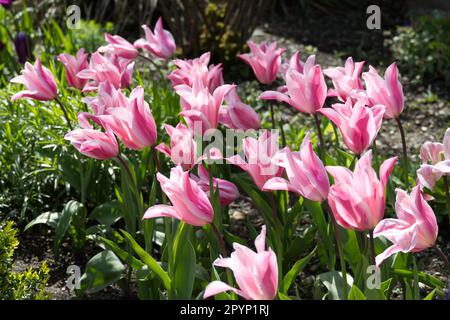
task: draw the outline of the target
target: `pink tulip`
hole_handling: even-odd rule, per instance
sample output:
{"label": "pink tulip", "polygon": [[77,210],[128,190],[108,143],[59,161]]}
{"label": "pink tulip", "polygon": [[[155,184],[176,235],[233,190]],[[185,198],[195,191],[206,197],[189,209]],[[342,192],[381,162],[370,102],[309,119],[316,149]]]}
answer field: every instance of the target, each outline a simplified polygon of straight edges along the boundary
{"label": "pink tulip", "polygon": [[108,56],[104,56],[97,52],[92,54],[89,67],[79,72],[76,76],[82,79],[90,80],[83,89],[84,92],[97,90],[98,85],[103,82],[108,82],[116,89],[128,87],[131,83],[131,79],[135,62],[112,55]]}
{"label": "pink tulip", "polygon": [[139,55],[139,51],[129,42],[125,39],[120,36],[116,35],[112,35],[107,33],[104,33],[105,39],[108,43],[108,45],[99,48],[98,52],[105,52],[109,54],[113,54],[124,59],[133,60]]}
{"label": "pink tulip", "polygon": [[259,82],[267,85],[272,83],[276,79],[281,63],[281,55],[284,53],[285,49],[281,48],[277,48],[277,43],[275,42],[269,44],[267,43],[263,43],[258,46],[253,41],[248,41],[247,43],[250,49],[250,54],[240,54],[239,57],[240,58],[252,67],[254,73]]}
{"label": "pink tulip", "polygon": [[192,88],[186,85],[179,85],[174,88],[177,93],[182,99],[184,103],[182,104],[183,110],[180,114],[185,118],[188,125],[191,129],[197,128],[197,126],[201,126],[200,130],[203,135],[208,129],[213,129],[217,128],[219,117],[219,111],[225,95],[235,86],[233,85],[223,85],[216,88],[212,95],[199,77],[194,82]]}
{"label": "pink tulip", "polygon": [[327,198],[330,187],[327,171],[319,157],[314,153],[309,134],[307,134],[304,139],[299,152],[293,153],[288,146],[274,158],[278,161],[278,165],[285,168],[288,180],[280,177],[276,177],[272,178],[265,183],[263,190],[285,190],[299,194],[308,199],[315,201],[323,201]]}
{"label": "pink tulip", "polygon": [[[219,192],[219,204],[222,206],[227,206],[235,200],[240,196],[240,194],[237,188],[233,183],[223,179],[213,177],[212,180],[214,193],[218,188]],[[197,182],[200,188],[207,194],[208,198],[210,198],[210,179],[208,171],[200,164],[198,166],[198,176],[191,174],[191,179]]]}
{"label": "pink tulip", "polygon": [[165,129],[170,138],[170,147],[162,143],[154,148],[170,157],[174,164],[179,165],[185,170],[190,170],[197,162],[197,143],[194,138],[192,131],[183,124],[179,123],[175,128],[170,125],[165,125]]}
{"label": "pink tulip", "polygon": [[32,99],[42,101],[46,101],[54,99],[58,92],[57,85],[53,75],[49,69],[42,67],[40,59],[39,57],[35,62],[34,66],[28,62],[25,63],[25,67],[22,71],[22,74],[12,79],[10,82],[24,84],[26,89],[15,94],[11,98],[12,101],[23,98],[28,99]]}
{"label": "pink tulip", "polygon": [[100,160],[110,159],[116,157],[119,153],[119,147],[116,138],[110,129],[106,127],[106,132],[102,132],[94,129],[88,122],[81,118],[80,123],[81,129],[76,129],[66,134],[64,139],[68,140],[79,152],[89,157]]}
{"label": "pink tulip", "polygon": [[303,73],[304,67],[304,62],[302,62],[300,58],[300,54],[297,50],[288,62],[282,63],[281,68],[281,73],[285,81],[286,81],[286,77],[288,69],[293,69],[300,73]]}
{"label": "pink tulip", "polygon": [[422,163],[421,167],[417,170],[417,174],[420,185],[426,187],[431,190],[433,189],[437,181],[443,176],[450,175],[450,128],[448,128],[445,133],[443,143],[439,143],[425,142],[422,146],[420,152]]}
{"label": "pink tulip", "polygon": [[221,281],[213,281],[206,287],[204,295],[205,299],[216,294],[231,290],[242,297],[247,300],[272,300],[277,296],[278,280],[278,274],[277,257],[271,248],[265,251],[266,227],[263,226],[260,234],[255,240],[255,245],[257,253],[247,247],[236,243],[233,244],[234,251],[229,258],[220,257],[213,262],[215,266],[227,268],[231,269],[233,273],[239,289],[234,288]]}
{"label": "pink tulip", "polygon": [[77,74],[84,69],[88,68],[88,59],[87,61],[88,56],[83,48],[77,52],[75,57],[71,55],[67,54],[60,54],[57,59],[64,65],[66,72],[66,78],[69,85],[70,86],[78,89],[82,89],[86,84],[87,80],[77,77]]}
{"label": "pink tulip", "polygon": [[285,90],[281,90],[286,93],[275,91],[267,91],[262,93],[259,98],[263,100],[276,100],[284,102],[301,112],[312,114],[321,109],[324,104],[327,94],[327,89],[323,74],[320,65],[315,65],[315,56],[311,55],[307,60],[304,65],[303,73],[298,72],[296,69],[289,69],[286,74],[286,85]]}
{"label": "pink tulip", "polygon": [[194,180],[190,178],[188,172],[184,172],[180,166],[171,169],[170,176],[170,180],[158,172],[157,177],[163,191],[171,201],[172,206],[166,205],[157,205],[150,208],[145,212],[143,219],[147,219],[159,217],[170,217],[178,219],[188,224],[196,226],[202,226],[213,222],[214,212],[210,202],[206,194]]}
{"label": "pink tulip", "polygon": [[426,201],[420,189],[420,186],[415,186],[409,196],[404,190],[396,189],[397,195],[395,207],[398,219],[384,219],[377,225],[374,231],[374,237],[384,236],[394,244],[388,248],[382,253],[376,257],[376,265],[379,266],[385,259],[398,252],[419,252],[434,245],[436,241],[438,233],[438,227],[435,215],[432,209]]}
{"label": "pink tulip", "polygon": [[323,108],[319,111],[333,122],[339,129],[346,145],[352,152],[359,155],[368,149],[377,135],[381,127],[383,116],[385,111],[385,107],[381,105],[376,105],[371,108],[358,101],[353,106],[351,99],[348,99],[345,104],[333,104],[331,108]]}
{"label": "pink tulip", "polygon": [[163,28],[162,22],[162,18],[160,17],[157,22],[153,33],[146,25],[141,26],[144,30],[145,34],[145,39],[140,39],[135,42],[134,45],[137,48],[142,49],[147,51],[154,56],[161,59],[168,59],[174,54],[176,50],[176,46],[175,41],[171,33]]}
{"label": "pink tulip", "polygon": [[258,115],[252,107],[243,103],[238,95],[236,86],[225,96],[226,106],[222,106],[219,112],[219,122],[231,129],[239,129],[245,131],[251,129],[255,129],[255,130],[260,128],[260,119]]}
{"label": "pink tulip", "polygon": [[332,79],[334,90],[330,90],[332,95],[337,97],[343,102],[347,101],[347,99],[352,97],[352,91],[359,91],[364,89],[361,82],[360,75],[365,62],[363,61],[354,63],[352,57],[348,57],[346,61],[344,67],[338,67],[325,69],[324,72],[325,75]]}
{"label": "pink tulip", "polygon": [[226,159],[230,163],[239,167],[250,175],[258,188],[262,190],[266,182],[272,178],[281,176],[283,172],[283,168],[273,162],[272,160],[279,150],[278,143],[278,134],[273,134],[268,131],[264,131],[262,135],[257,139],[250,137],[245,138],[243,142],[243,149],[247,162],[244,161],[240,155],[235,155]]}
{"label": "pink tulip", "polygon": [[344,167],[334,166],[330,166],[326,167],[327,171],[334,177],[334,184],[331,188],[329,193],[328,200],[334,216],[338,224],[347,229],[351,229],[359,231],[365,231],[373,229],[384,216],[385,206],[385,189],[388,178],[393,167],[398,157],[391,158],[383,162],[380,168],[380,181],[371,165],[372,153],[369,149],[356,164],[354,172]]}
{"label": "pink tulip", "polygon": [[97,96],[91,96],[85,97],[81,100],[93,109],[95,115],[101,115],[106,114],[106,110],[109,108],[116,108],[121,106],[125,106],[129,103],[127,99],[120,89],[114,88],[110,83],[106,81],[99,84]]}
{"label": "pink tulip", "polygon": [[210,51],[197,58],[190,60],[185,60],[177,59],[173,61],[177,68],[168,75],[168,77],[173,87],[183,84],[192,87],[196,79],[199,78],[203,81],[204,86],[208,88],[210,93],[213,93],[216,88],[224,84],[221,65],[208,65],[210,60]]}
{"label": "pink tulip", "polygon": [[153,145],[157,137],[157,130],[155,122],[149,107],[148,103],[144,101],[144,91],[139,85],[131,93],[129,99],[126,99],[126,105],[114,108],[114,107],[106,109],[105,114],[93,117],[100,120],[103,124],[111,129],[122,141],[126,147],[135,150],[140,150]]}
{"label": "pink tulip", "polygon": [[392,63],[385,71],[384,80],[371,65],[369,68],[369,72],[364,72],[362,76],[366,85],[366,89],[371,105],[380,104],[386,106],[385,118],[389,119],[398,117],[402,111],[404,106],[404,99],[402,86],[398,78],[398,70],[396,63]]}

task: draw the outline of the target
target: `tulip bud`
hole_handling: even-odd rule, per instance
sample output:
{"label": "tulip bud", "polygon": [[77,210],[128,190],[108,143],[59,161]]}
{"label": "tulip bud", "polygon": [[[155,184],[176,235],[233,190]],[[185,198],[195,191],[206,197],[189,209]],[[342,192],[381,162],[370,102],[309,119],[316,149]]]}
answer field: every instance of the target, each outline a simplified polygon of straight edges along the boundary
{"label": "tulip bud", "polygon": [[14,41],[15,47],[19,62],[23,65],[27,60],[32,59],[32,57],[30,41],[29,37],[27,36],[25,32],[19,32]]}

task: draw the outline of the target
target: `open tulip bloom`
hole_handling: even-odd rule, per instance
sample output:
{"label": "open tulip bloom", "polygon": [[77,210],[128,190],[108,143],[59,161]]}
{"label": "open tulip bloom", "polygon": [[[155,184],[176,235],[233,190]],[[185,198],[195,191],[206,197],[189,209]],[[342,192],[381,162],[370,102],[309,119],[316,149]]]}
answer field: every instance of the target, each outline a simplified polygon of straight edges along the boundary
{"label": "open tulip bloom", "polygon": [[213,281],[205,288],[204,299],[225,291],[232,291],[247,300],[272,300],[276,297],[278,285],[278,274],[277,257],[271,248],[265,251],[266,227],[263,226],[260,234],[255,240],[255,245],[257,252],[237,243],[233,244],[234,251],[229,258],[219,257],[214,263],[215,266],[227,268],[231,269],[239,289],[237,289],[221,281]]}
{"label": "open tulip bloom", "polygon": [[66,77],[67,81],[70,86],[78,89],[82,89],[86,84],[87,80],[78,77],[77,74],[88,67],[88,56],[83,48],[77,52],[76,57],[68,54],[60,54],[57,59],[63,64],[66,70]]}
{"label": "open tulip bloom", "polygon": [[157,22],[155,26],[154,32],[147,27],[147,25],[143,25],[142,27],[145,33],[145,38],[137,40],[134,44],[135,47],[141,49],[145,50],[157,58],[162,59],[168,59],[174,54],[176,50],[176,46],[175,41],[171,33],[163,28],[162,22],[162,18],[160,17]]}

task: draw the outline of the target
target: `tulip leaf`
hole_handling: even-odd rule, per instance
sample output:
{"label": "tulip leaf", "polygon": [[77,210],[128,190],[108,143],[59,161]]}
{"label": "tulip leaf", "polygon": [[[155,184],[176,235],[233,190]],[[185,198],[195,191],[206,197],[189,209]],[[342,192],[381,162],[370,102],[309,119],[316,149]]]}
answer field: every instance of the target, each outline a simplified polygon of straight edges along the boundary
{"label": "tulip leaf", "polygon": [[282,288],[283,288],[282,293],[287,293],[287,292],[291,286],[293,281],[298,274],[302,271],[314,255],[317,249],[317,248],[318,247],[314,248],[312,252],[310,253],[305,257],[297,261],[287,273],[284,277],[283,279]]}
{"label": "tulip leaf", "polygon": [[366,298],[364,294],[357,286],[353,285],[352,286],[348,296],[348,300],[366,300]]}
{"label": "tulip leaf", "polygon": [[86,265],[86,271],[80,279],[80,289],[82,294],[87,290],[93,292],[99,291],[109,285],[114,283],[120,279],[126,268],[125,267],[117,256],[111,250],[106,250],[97,254],[88,261]]}
{"label": "tulip leaf", "polygon": [[136,253],[149,268],[162,280],[164,287],[169,291],[171,286],[171,281],[168,275],[162,268],[156,260],[152,257],[132,238],[130,234],[123,230],[121,230],[122,233],[129,242],[131,246]]}
{"label": "tulip leaf", "polygon": [[45,212],[40,215],[34,219],[25,226],[24,231],[28,230],[28,229],[37,224],[46,224],[53,228],[57,228],[56,227],[60,218],[62,214],[61,212]]}
{"label": "tulip leaf", "polygon": [[[327,289],[330,296],[332,300],[343,300],[343,289],[344,281],[341,272],[335,271],[324,273],[318,275],[317,278]],[[348,289],[347,292],[349,292],[353,284],[353,279],[351,275],[347,274],[347,285]]]}
{"label": "tulip leaf", "polygon": [[[417,276],[418,274],[419,281],[434,288],[441,288],[441,289],[445,287],[445,283],[442,282],[442,281],[435,277],[431,275],[429,275],[423,272],[418,272]],[[410,270],[400,269],[392,269],[392,272],[397,275],[409,279],[413,279],[414,277],[414,272]]]}
{"label": "tulip leaf", "polygon": [[174,276],[173,277],[175,296],[176,299],[191,299],[194,284],[196,269],[196,254],[194,249],[190,241],[188,241],[178,248],[176,256]]}
{"label": "tulip leaf", "polygon": [[59,251],[59,246],[69,227],[75,215],[86,216],[86,208],[82,203],[72,200],[67,202],[63,210],[62,209],[62,214],[55,229],[54,244],[54,251],[57,252]]}
{"label": "tulip leaf", "polygon": [[124,250],[119,247],[116,243],[103,237],[99,237],[100,241],[104,244],[106,248],[113,251],[122,261],[126,263],[134,269],[139,270],[145,266],[145,264],[140,261]]}
{"label": "tulip leaf", "polygon": [[119,204],[117,201],[109,201],[111,202],[106,202],[96,207],[92,212],[89,217],[90,220],[95,220],[104,225],[109,226],[113,224],[121,218],[121,214]]}
{"label": "tulip leaf", "polygon": [[435,293],[436,295],[437,289],[438,288],[433,289],[423,300],[433,300]]}

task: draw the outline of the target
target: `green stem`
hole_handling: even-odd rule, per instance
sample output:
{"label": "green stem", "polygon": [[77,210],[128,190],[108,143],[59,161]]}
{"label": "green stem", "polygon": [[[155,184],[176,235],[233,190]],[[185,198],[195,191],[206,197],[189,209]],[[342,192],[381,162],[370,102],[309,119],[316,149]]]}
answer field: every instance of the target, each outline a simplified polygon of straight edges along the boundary
{"label": "green stem", "polygon": [[414,286],[413,284],[414,290],[414,299],[416,300],[420,300],[420,291],[419,286],[418,271],[416,259],[415,255],[413,253],[412,257],[413,261],[413,276]]}
{"label": "green stem", "polygon": [[214,223],[211,223],[211,229],[213,232],[216,238],[219,245],[220,252],[222,256],[223,257],[227,257],[228,255],[226,248],[226,246],[222,235],[219,231],[217,227]]}
{"label": "green stem", "polygon": [[162,79],[166,78],[165,77],[164,73],[161,70],[160,66],[157,64],[151,59],[141,54],[140,54],[137,56],[149,62],[154,66],[156,70],[159,74],[161,78]]}
{"label": "green stem", "polygon": [[373,230],[370,230],[369,232],[370,250],[370,256],[372,265],[376,266],[376,262],[375,257],[376,257],[375,252],[375,246],[373,234]]}
{"label": "green stem", "polygon": [[320,120],[317,113],[314,113],[313,116],[315,123],[319,140],[320,146],[319,150],[321,157],[321,158],[325,165],[325,146],[323,137],[320,125]]}
{"label": "green stem", "polygon": [[399,129],[399,130],[401,137],[402,144],[403,160],[404,165],[403,168],[404,174],[405,184],[408,185],[409,162],[407,151],[406,138],[405,134],[400,117],[396,117],[395,120]]}
{"label": "green stem", "polygon": [[66,109],[62,103],[58,98],[58,97],[55,96],[54,100],[59,104],[63,112],[68,125],[71,131],[73,131],[73,127],[72,126],[67,112]]}
{"label": "green stem", "polygon": [[449,185],[447,176],[443,176],[444,188],[445,193],[446,197],[446,201],[448,217],[449,221],[448,219],[449,226],[450,224],[450,198]]}

